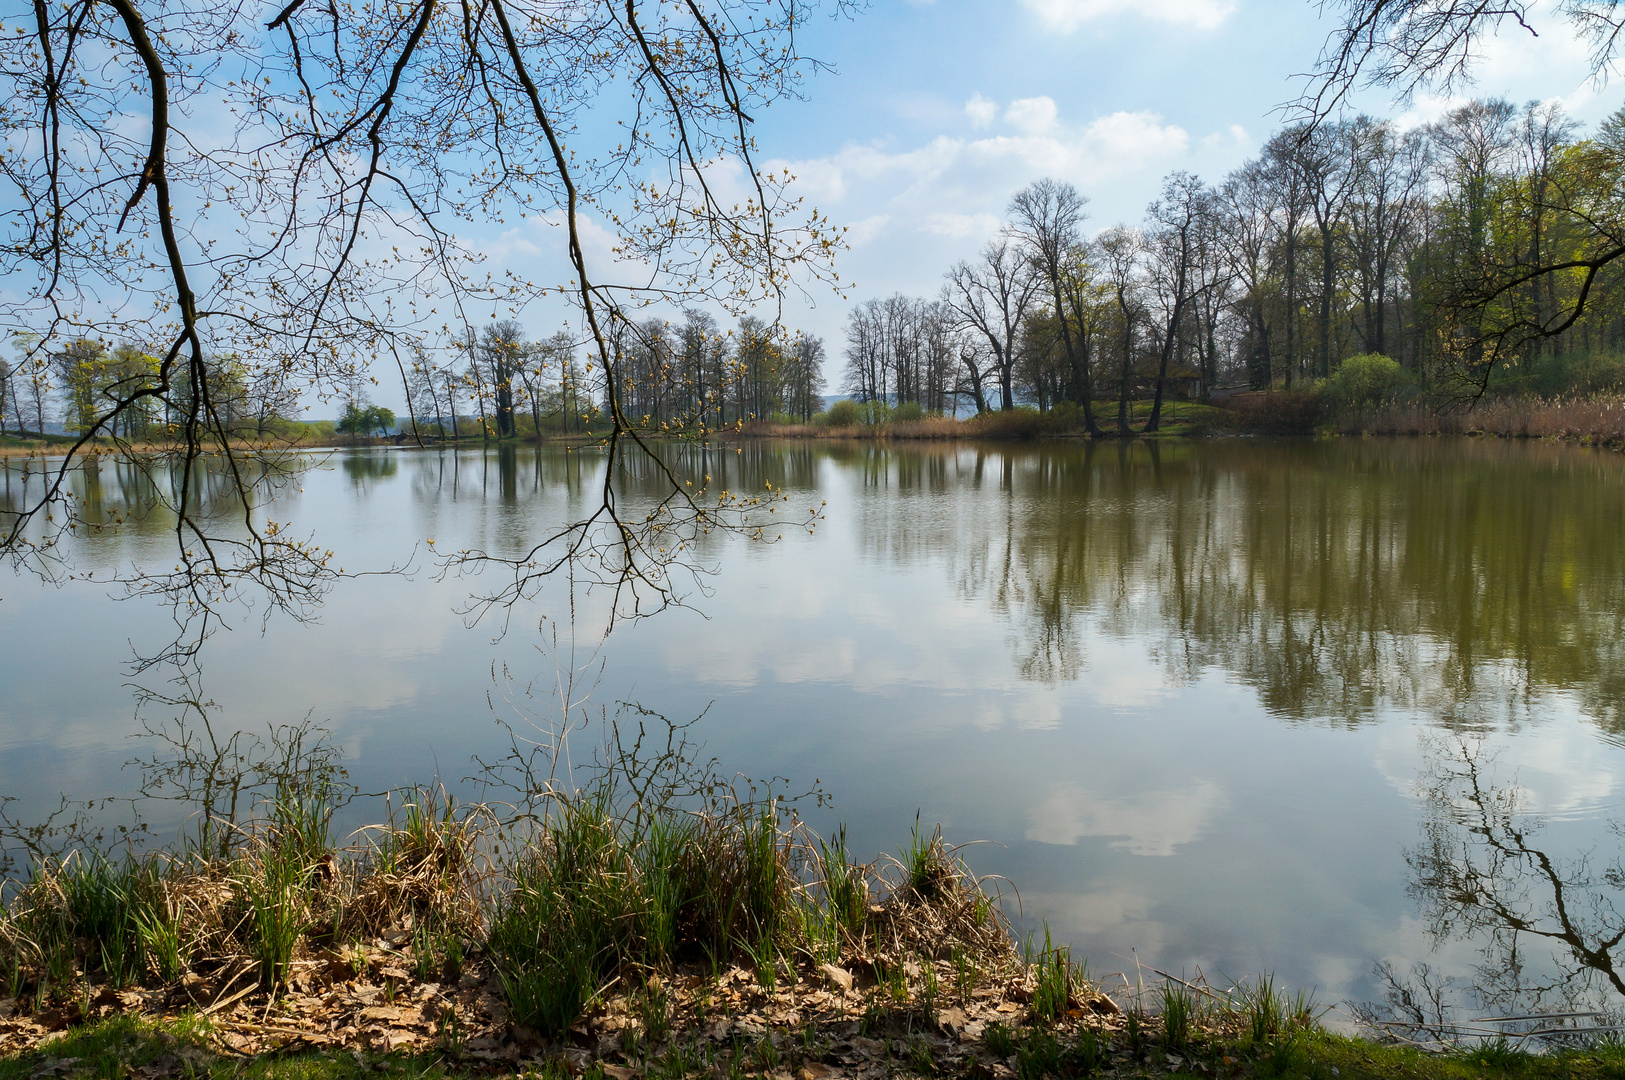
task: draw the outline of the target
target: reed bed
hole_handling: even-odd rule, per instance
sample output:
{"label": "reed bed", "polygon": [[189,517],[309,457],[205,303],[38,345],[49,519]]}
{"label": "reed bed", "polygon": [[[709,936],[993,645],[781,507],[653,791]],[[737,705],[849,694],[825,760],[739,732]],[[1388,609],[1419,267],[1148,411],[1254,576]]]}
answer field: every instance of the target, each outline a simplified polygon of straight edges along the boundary
{"label": "reed bed", "polygon": [[1419,435],[1452,434],[1514,438],[1537,438],[1571,440],[1610,446],[1625,446],[1625,396],[1485,399],[1466,409],[1438,410],[1419,404],[1397,405],[1344,421],[1340,429],[1352,433]]}

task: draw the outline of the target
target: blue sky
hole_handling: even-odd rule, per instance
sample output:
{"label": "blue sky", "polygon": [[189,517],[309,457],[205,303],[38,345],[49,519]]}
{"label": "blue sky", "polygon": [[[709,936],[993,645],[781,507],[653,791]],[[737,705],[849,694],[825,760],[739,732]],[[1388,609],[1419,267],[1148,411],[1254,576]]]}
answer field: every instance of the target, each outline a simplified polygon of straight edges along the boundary
{"label": "blue sky", "polygon": [[[837,390],[844,316],[855,302],[897,291],[933,296],[950,264],[972,255],[998,227],[1012,192],[1046,174],[1070,181],[1091,198],[1089,231],[1139,219],[1167,172],[1184,168],[1215,182],[1250,156],[1283,120],[1279,110],[1303,85],[1294,78],[1312,65],[1332,24],[1307,0],[877,0],[852,19],[817,15],[803,38],[803,51],[834,66],[807,79],[804,100],[783,102],[758,114],[754,133],[768,167],[790,166],[800,195],[847,229],[851,248],[838,261],[845,297],[821,287],[791,299],[783,314],[786,324],[827,338],[831,390]],[[1518,101],[1560,98],[1577,118],[1591,125],[1625,102],[1625,88],[1592,84],[1585,50],[1544,2],[1536,4],[1539,39],[1511,31],[1485,47],[1473,93]],[[486,246],[495,265],[519,265],[561,248],[527,222]],[[1436,97],[1396,104],[1384,95],[1367,94],[1357,102],[1366,111],[1414,124],[1435,118],[1453,103]],[[537,337],[552,331],[559,314],[535,310],[521,315]]]}

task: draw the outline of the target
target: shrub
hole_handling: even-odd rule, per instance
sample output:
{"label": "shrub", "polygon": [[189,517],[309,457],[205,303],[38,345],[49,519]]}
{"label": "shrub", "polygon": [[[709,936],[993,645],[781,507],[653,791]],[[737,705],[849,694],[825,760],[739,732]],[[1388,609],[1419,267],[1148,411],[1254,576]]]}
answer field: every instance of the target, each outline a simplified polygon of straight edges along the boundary
{"label": "shrub", "polygon": [[833,403],[828,410],[815,417],[814,422],[829,427],[847,427],[856,426],[864,422],[862,404],[852,399],[843,399]]}
{"label": "shrub", "polygon": [[883,401],[875,399],[857,403],[861,419],[860,423],[870,426],[874,426],[888,422],[892,417],[892,409]]}
{"label": "shrub", "polygon": [[926,410],[917,402],[905,402],[891,410],[890,420],[894,422],[911,422],[923,419],[927,414]]}
{"label": "shrub", "polygon": [[1357,414],[1393,402],[1413,386],[1411,375],[1394,360],[1381,354],[1367,353],[1347,358],[1331,376],[1320,384],[1321,394],[1344,415]]}

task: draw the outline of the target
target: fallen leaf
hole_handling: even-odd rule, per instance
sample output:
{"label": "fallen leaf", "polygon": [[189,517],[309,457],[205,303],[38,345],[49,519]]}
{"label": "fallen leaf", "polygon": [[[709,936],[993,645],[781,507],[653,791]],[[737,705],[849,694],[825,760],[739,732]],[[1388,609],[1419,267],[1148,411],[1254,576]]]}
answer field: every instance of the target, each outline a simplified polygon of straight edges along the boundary
{"label": "fallen leaf", "polygon": [[830,984],[843,992],[850,992],[854,984],[853,975],[835,964],[826,963],[819,966],[820,972]]}
{"label": "fallen leaf", "polygon": [[507,1007],[495,995],[488,993],[480,994],[479,1006],[491,1019],[493,1023],[501,1024],[506,1022],[508,1015]]}

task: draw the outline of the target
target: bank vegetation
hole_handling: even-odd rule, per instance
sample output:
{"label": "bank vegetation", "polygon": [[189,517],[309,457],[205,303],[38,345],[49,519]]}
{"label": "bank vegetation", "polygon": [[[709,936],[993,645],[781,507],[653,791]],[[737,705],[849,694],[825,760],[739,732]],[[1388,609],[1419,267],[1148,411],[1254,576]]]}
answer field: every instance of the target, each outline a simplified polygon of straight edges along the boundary
{"label": "bank vegetation", "polygon": [[[176,846],[144,848],[139,825],[109,845],[82,812],[23,827],[0,805],[12,868],[0,921],[0,1077],[336,1076],[379,1071],[412,1075],[516,1075],[626,1080],[936,1076],[1013,1080],[1190,1072],[1235,1076],[1440,1075],[1617,1075],[1625,1050],[1571,1020],[1544,1034],[1545,1056],[1526,1052],[1533,1029],[1429,1058],[1326,1033],[1313,998],[1283,993],[1267,975],[1230,987],[1152,969],[1098,976],[1047,933],[1019,941],[1010,918],[1015,892],[976,876],[940,833],[916,827],[894,855],[858,862],[840,831],[823,838],[796,817],[793,801],[699,761],[684,729],[639,714],[613,731],[591,767],[561,770],[563,744],[523,745],[485,770],[512,801],[461,803],[439,786],[407,788],[382,796],[380,820],[335,843],[333,822],[358,796],[320,730],[298,726],[218,745],[172,740],[182,753],[143,762],[146,793],[181,798],[195,813]],[[1373,1026],[1386,1044],[1416,1041],[1403,1021]]]}

